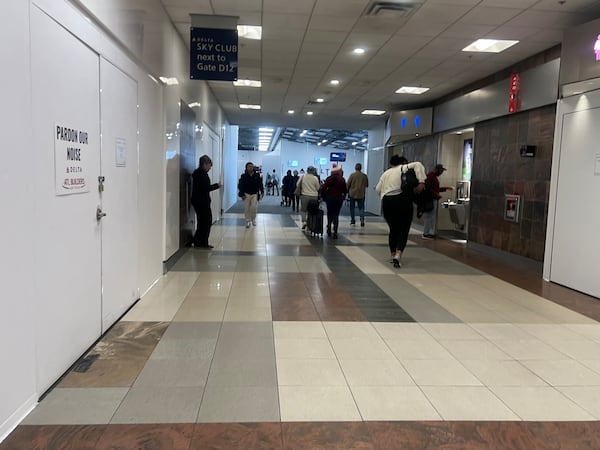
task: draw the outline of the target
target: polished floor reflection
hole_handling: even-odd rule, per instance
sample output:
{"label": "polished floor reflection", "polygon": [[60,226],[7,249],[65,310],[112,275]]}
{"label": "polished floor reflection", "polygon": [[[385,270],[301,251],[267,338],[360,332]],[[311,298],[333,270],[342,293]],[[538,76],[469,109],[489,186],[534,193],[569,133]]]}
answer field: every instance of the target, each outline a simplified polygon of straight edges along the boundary
{"label": "polished floor reflection", "polygon": [[343,217],[338,240],[311,238],[300,230],[298,216],[289,214],[259,215],[257,226],[247,229],[241,214],[228,214],[212,230],[213,251],[190,249],[158,283],[85,355],[1,445],[0,449],[367,449],[434,448],[471,449],[600,448],[600,300],[543,282],[538,271],[514,260],[500,261],[447,240],[423,241],[415,230],[398,270],[389,263],[386,226],[379,217],[369,217],[365,228],[353,226]]}

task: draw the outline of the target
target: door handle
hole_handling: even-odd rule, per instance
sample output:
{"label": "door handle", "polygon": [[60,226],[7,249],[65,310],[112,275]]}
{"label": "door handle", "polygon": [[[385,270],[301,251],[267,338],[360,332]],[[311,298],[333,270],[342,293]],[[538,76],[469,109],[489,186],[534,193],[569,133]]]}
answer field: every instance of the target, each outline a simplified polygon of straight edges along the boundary
{"label": "door handle", "polygon": [[100,221],[103,217],[107,215],[107,214],[103,212],[101,208],[98,206],[96,211],[96,215],[97,221]]}

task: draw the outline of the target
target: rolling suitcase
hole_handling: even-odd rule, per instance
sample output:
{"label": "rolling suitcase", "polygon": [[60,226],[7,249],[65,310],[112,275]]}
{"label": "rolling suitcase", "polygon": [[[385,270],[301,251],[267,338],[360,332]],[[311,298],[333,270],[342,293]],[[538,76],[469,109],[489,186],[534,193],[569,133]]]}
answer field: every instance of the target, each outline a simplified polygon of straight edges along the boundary
{"label": "rolling suitcase", "polygon": [[322,237],[324,228],[323,226],[324,216],[324,212],[322,209],[318,209],[312,212],[307,212],[307,228],[309,232],[310,232],[312,236],[318,236]]}

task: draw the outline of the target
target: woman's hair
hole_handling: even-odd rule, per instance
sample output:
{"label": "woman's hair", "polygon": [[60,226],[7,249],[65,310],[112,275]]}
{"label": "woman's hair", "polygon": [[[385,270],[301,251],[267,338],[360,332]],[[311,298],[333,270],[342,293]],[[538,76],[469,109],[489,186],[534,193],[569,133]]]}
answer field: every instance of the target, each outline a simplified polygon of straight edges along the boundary
{"label": "woman's hair", "polygon": [[317,171],[315,167],[313,166],[308,166],[307,169],[307,173],[309,173],[313,175],[317,175]]}
{"label": "woman's hair", "polygon": [[408,161],[405,157],[398,155],[393,155],[390,159],[390,165],[393,166],[397,166],[402,164],[406,164],[409,162]]}

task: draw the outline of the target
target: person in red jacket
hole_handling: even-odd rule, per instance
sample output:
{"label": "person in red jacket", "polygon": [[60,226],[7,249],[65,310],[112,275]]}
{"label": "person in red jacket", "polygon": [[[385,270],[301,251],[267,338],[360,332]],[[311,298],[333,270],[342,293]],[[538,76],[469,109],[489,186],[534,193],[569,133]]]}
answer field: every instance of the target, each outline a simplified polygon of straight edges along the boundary
{"label": "person in red jacket", "polygon": [[320,191],[321,197],[325,200],[327,207],[327,235],[330,236],[334,239],[338,238],[339,215],[345,198],[347,193],[347,187],[346,182],[343,176],[342,167],[335,165],[331,171],[331,175],[327,177],[322,186]]}
{"label": "person in red jacket", "polygon": [[434,239],[435,235],[437,211],[438,200],[441,198],[440,193],[454,188],[450,186],[440,187],[439,179],[438,178],[447,169],[441,164],[437,164],[434,169],[427,174],[426,183],[427,188],[430,190],[433,196],[433,210],[423,213],[424,224],[423,239]]}

